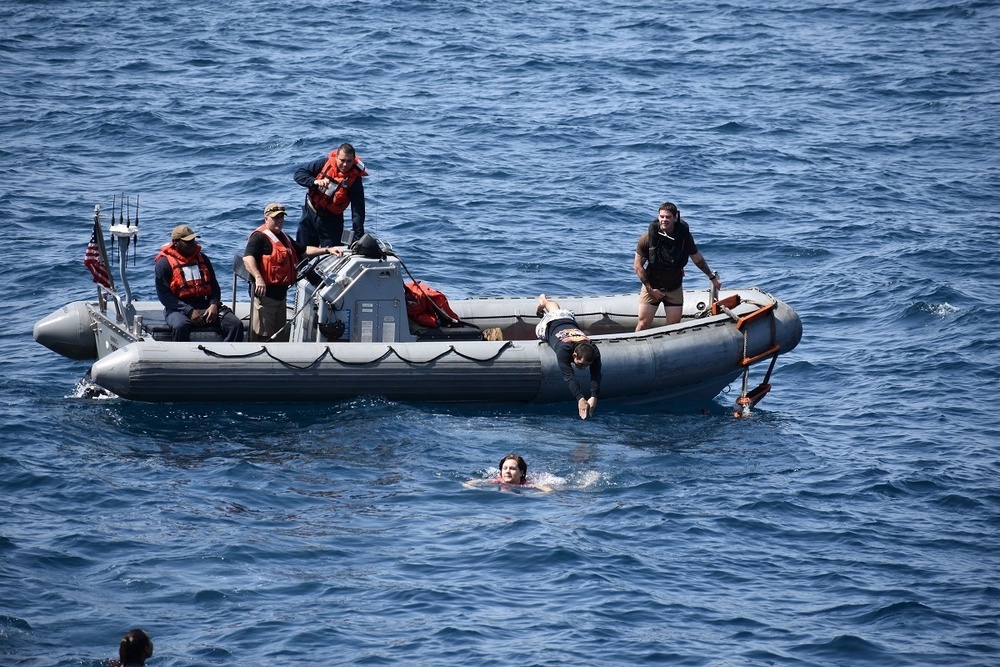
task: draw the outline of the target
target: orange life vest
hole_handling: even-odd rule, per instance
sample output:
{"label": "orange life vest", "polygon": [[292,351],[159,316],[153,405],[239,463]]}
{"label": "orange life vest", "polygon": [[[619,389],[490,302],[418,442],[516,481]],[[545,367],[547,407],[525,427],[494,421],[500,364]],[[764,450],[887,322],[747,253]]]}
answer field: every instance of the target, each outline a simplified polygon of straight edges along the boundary
{"label": "orange life vest", "polygon": [[264,281],[268,285],[282,286],[294,284],[296,277],[295,268],[298,262],[298,256],[288,237],[283,231],[279,232],[280,238],[272,231],[267,229],[266,223],[254,230],[263,234],[271,241],[272,249],[271,254],[263,255],[261,259],[262,266],[260,268]]}
{"label": "orange life vest", "polygon": [[326,178],[339,185],[331,197],[312,187],[307,194],[316,210],[336,214],[343,213],[350,203],[350,197],[349,190],[358,179],[368,175],[361,160],[355,156],[353,165],[349,168],[347,175],[339,171],[336,160],[339,151],[333,150],[320,172],[316,177],[317,179]]}
{"label": "orange life vest", "polygon": [[[404,283],[404,295],[408,317],[421,326],[427,328],[433,328],[457,323],[460,319],[451,308],[444,294],[433,288],[413,282]],[[439,312],[439,308],[451,321],[442,321]]]}
{"label": "orange life vest", "polygon": [[196,250],[195,254],[188,256],[182,255],[171,242],[162,246],[154,261],[158,261],[162,257],[166,257],[172,269],[171,280],[169,286],[171,293],[181,301],[210,297],[213,291],[212,287],[211,272],[198,244],[195,245]]}

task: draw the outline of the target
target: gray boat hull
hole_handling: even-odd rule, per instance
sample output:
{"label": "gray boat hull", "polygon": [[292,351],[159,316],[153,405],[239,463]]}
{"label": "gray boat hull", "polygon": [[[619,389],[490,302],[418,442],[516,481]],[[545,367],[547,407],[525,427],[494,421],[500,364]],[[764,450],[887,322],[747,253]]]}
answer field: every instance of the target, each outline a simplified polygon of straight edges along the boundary
{"label": "gray boat hull", "polygon": [[[526,337],[537,322],[532,299],[471,299],[452,303],[460,317],[523,339],[384,342],[225,343],[212,341],[181,343],[147,340],[129,342],[129,332],[106,321],[97,325],[97,344],[103,354],[91,369],[92,381],[124,398],[151,402],[222,401],[335,401],[364,396],[379,396],[398,401],[547,403],[570,399],[550,346]],[[722,314],[634,333],[627,330],[634,327],[635,295],[559,299],[561,304],[571,307],[602,353],[603,377],[600,399],[633,403],[708,402],[743,373],[745,359],[788,352],[798,344],[803,330],[797,314],[784,303],[758,290],[740,290],[744,303],[736,314],[749,314],[765,303],[773,313],[738,329],[732,317]],[[588,386],[588,371],[577,371],[582,386]],[[620,333],[596,333],[614,328]]]}

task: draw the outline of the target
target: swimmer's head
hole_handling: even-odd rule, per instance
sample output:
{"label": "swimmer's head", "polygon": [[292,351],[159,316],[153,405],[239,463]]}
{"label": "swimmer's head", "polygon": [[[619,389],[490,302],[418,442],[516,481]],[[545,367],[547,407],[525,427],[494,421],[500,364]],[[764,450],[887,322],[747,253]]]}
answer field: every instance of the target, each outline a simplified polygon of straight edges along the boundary
{"label": "swimmer's head", "polygon": [[515,453],[510,453],[499,462],[500,475],[501,479],[504,483],[513,484],[523,484],[526,482],[527,464],[523,458]]}
{"label": "swimmer's head", "polygon": [[149,636],[142,629],[133,629],[126,633],[120,642],[119,651],[119,661],[122,666],[130,665],[144,665],[146,659],[152,656],[153,652],[153,644]]}

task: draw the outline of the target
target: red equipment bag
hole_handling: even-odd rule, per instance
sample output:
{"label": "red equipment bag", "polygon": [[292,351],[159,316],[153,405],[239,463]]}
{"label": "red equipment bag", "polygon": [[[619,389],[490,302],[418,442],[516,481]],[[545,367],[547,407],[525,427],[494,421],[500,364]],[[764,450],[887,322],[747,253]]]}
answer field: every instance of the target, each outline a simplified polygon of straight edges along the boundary
{"label": "red equipment bag", "polygon": [[404,293],[408,317],[422,327],[429,328],[456,325],[459,321],[458,316],[451,308],[445,295],[439,291],[415,281],[404,284]]}

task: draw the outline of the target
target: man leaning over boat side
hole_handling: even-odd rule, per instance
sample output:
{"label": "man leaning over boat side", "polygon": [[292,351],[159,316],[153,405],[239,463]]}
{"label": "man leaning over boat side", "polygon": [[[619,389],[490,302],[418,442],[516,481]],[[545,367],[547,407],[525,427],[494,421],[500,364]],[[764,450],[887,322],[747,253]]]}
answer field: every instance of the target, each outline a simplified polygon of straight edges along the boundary
{"label": "man leaning over boat side", "polygon": [[287,215],[284,205],[273,201],[264,208],[264,222],[249,235],[242,262],[253,279],[253,295],[250,340],[288,340],[286,303],[288,289],[296,280],[296,267],[300,257],[313,257],[324,254],[343,255],[342,248],[304,245],[290,238],[282,230]]}
{"label": "man leaning over boat side", "polygon": [[201,252],[201,245],[196,242],[198,236],[188,225],[179,225],[172,230],[170,243],[163,245],[155,259],[155,287],[159,301],[163,304],[166,323],[172,329],[172,340],[179,342],[189,341],[192,327],[212,327],[228,342],[242,341],[244,333],[243,323],[232,311],[221,302],[221,290],[209,258]]}
{"label": "man leaning over boat side", "polygon": [[368,175],[364,165],[356,155],[355,147],[348,143],[343,143],[328,155],[301,166],[295,172],[293,178],[301,186],[307,189],[302,215],[296,235],[296,240],[303,245],[341,245],[345,223],[344,212],[349,204],[351,211],[353,240],[358,240],[365,232],[365,198],[363,177]]}
{"label": "man leaning over boat side", "polygon": [[721,282],[717,273],[712,272],[707,262],[698,250],[687,223],[681,218],[676,205],[671,202],[666,202],[660,206],[657,218],[639,238],[634,258],[634,270],[642,285],[639,295],[637,332],[651,327],[660,303],[664,305],[667,325],[680,322],[683,312],[683,296],[682,282],[688,258],[711,279],[716,289],[721,289]]}
{"label": "man leaning over boat side", "polygon": [[[542,294],[538,296],[537,314],[542,318],[536,328],[536,336],[551,346],[556,355],[557,362],[563,378],[577,402],[578,412],[581,419],[592,416],[596,408],[602,374],[602,364],[599,350],[577,326],[574,314],[568,310],[560,308],[558,303]],[[585,396],[575,376],[574,367],[582,369],[589,368],[591,382],[589,399]]]}

